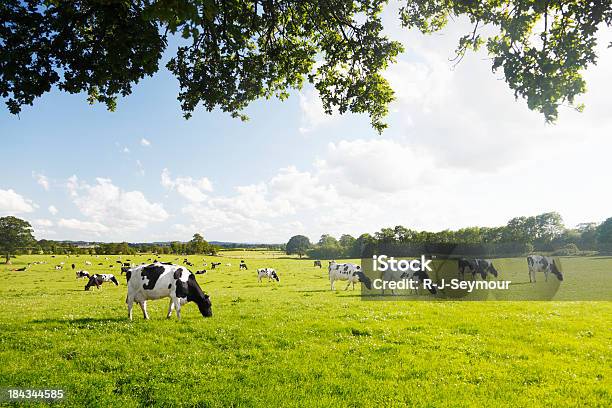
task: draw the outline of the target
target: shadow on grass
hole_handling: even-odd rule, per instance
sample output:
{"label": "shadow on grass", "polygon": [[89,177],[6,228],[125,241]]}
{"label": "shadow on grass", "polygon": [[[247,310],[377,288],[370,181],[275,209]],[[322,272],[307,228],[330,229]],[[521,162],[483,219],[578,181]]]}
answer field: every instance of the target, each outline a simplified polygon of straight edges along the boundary
{"label": "shadow on grass", "polygon": [[36,324],[49,324],[53,323],[66,324],[77,324],[100,323],[108,323],[125,322],[129,322],[126,315],[126,317],[100,318],[89,318],[91,317],[71,319],[70,318],[62,319],[57,318],[41,319],[36,319],[31,321],[31,323]]}
{"label": "shadow on grass", "polygon": [[331,290],[327,289],[315,289],[311,290],[297,290],[294,292],[301,293],[316,293],[331,292]]}

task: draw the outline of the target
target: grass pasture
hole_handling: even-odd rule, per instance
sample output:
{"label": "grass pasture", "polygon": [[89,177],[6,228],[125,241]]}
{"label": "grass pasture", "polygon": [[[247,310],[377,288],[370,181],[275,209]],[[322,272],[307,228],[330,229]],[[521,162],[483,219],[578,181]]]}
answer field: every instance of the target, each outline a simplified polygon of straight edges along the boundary
{"label": "grass pasture", "polygon": [[[211,407],[234,406],[331,406],[335,407],[410,406],[547,406],[611,407],[612,403],[612,302],[543,302],[361,301],[358,290],[347,292],[339,281],[334,292],[330,291],[326,270],[312,267],[312,261],[259,251],[229,251],[205,260],[222,262],[222,268],[196,277],[213,302],[214,318],[204,319],[191,303],[183,308],[183,321],[166,320],[167,300],[149,302],[150,321],[145,321],[136,305],[133,322],[127,321],[125,277],[120,277],[120,287],[105,283],[101,290],[84,291],[85,280],[76,280],[70,264],[92,272],[119,273],[118,265],[108,268],[118,257],[20,256],[9,266],[0,265],[0,387],[59,388],[67,391],[61,406],[188,406]],[[612,274],[612,258],[564,258],[564,272],[569,279],[592,268]],[[272,266],[279,272],[281,283],[257,283],[255,268]],[[40,260],[48,262],[21,272],[7,270]],[[189,260],[200,270],[203,256],[188,256]],[[239,259],[245,259],[250,270],[238,271]],[[133,263],[144,261],[151,256],[129,256]],[[57,272],[52,267],[63,260],[66,268]],[[173,262],[175,256],[165,255],[160,259]],[[83,266],[88,259],[94,266]]]}

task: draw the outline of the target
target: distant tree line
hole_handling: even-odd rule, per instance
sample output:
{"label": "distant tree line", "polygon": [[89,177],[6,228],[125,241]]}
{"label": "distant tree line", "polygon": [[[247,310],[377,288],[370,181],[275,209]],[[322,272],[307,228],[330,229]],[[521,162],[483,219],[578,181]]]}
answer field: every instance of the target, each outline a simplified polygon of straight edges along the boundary
{"label": "distant tree line", "polygon": [[368,257],[376,253],[384,253],[390,255],[414,255],[426,252],[431,253],[500,256],[517,256],[535,252],[542,252],[560,256],[569,255],[584,255],[599,252],[605,254],[612,254],[612,217],[599,224],[594,222],[580,224],[574,228],[565,227],[561,216],[556,211],[533,216],[512,218],[506,225],[498,227],[470,227],[457,230],[444,230],[439,232],[417,231],[401,226],[390,228],[384,228],[372,235],[365,233],[356,238],[348,234],[341,235],[339,239],[327,234],[322,235],[318,242],[312,244],[307,237],[300,235],[293,236],[286,245],[286,253],[318,259],[331,259]]}
{"label": "distant tree line", "polygon": [[146,243],[132,244],[127,242],[113,243],[96,243],[90,244],[42,239],[37,241],[34,237],[34,232],[30,222],[11,216],[7,217],[0,217],[0,254],[9,264],[11,258],[17,255],[24,254],[80,255],[133,255],[139,253],[170,254],[179,255],[190,255],[197,254],[214,255],[219,251],[220,247],[207,242],[200,233],[196,233],[189,242],[180,242],[176,241],[169,244],[150,244]]}

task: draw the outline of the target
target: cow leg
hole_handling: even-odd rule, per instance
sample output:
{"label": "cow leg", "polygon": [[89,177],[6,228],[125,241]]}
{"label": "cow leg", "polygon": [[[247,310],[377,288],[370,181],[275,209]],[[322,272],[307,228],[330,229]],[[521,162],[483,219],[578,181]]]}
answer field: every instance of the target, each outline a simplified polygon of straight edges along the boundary
{"label": "cow leg", "polygon": [[181,306],[179,298],[177,297],[178,298],[174,299],[174,304],[177,317],[178,320],[181,320],[181,316],[180,312]]}
{"label": "cow leg", "polygon": [[349,286],[351,285],[351,281],[349,280],[346,287],[345,286],[345,291],[348,290]]}
{"label": "cow leg", "polygon": [[141,308],[143,312],[144,319],[146,319],[148,320],[149,318],[146,307],[147,307],[146,300],[145,301],[141,301],[140,304]]}
{"label": "cow leg", "polygon": [[168,320],[171,317],[173,309],[174,309],[174,304],[172,299],[171,298],[169,305],[167,316]]}
{"label": "cow leg", "polygon": [[548,271],[546,268],[544,271],[545,279],[546,283],[547,281],[548,275]]}
{"label": "cow leg", "polygon": [[129,297],[126,300],[127,305],[128,309],[128,316],[130,321],[133,320],[132,315],[133,303],[134,299]]}

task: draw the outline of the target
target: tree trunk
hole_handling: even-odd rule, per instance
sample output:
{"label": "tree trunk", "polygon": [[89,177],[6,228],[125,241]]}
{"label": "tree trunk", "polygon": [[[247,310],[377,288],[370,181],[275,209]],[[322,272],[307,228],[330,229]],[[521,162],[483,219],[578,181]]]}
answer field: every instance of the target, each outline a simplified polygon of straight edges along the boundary
{"label": "tree trunk", "polygon": [[11,263],[10,259],[10,255],[8,252],[5,256],[6,261],[5,263],[6,265],[10,265]]}

